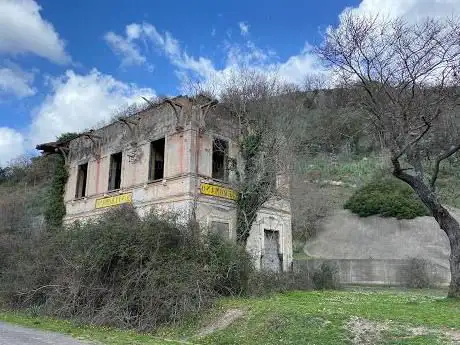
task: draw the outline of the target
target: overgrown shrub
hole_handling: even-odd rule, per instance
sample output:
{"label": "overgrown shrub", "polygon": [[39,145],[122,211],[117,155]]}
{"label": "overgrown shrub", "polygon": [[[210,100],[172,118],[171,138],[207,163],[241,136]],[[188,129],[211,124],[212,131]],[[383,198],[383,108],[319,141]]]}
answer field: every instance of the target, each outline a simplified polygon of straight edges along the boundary
{"label": "overgrown shrub", "polygon": [[253,273],[250,280],[250,294],[254,296],[260,296],[273,293],[280,293],[295,290],[313,290],[313,284],[309,275],[304,272],[279,272],[259,271]]}
{"label": "overgrown shrub", "polygon": [[68,173],[64,158],[60,155],[56,155],[56,162],[53,176],[46,200],[46,206],[44,214],[46,223],[49,230],[54,231],[62,226],[63,217],[65,216],[66,210],[64,202],[64,192],[68,177]]}
{"label": "overgrown shrub", "polygon": [[313,286],[315,290],[334,290],[340,287],[338,276],[338,270],[337,266],[327,262],[323,262],[313,273],[312,278]]}
{"label": "overgrown shrub", "polygon": [[429,212],[410,187],[403,182],[393,178],[388,178],[371,182],[358,190],[353,194],[349,200],[345,203],[344,208],[350,210],[361,217],[365,217],[373,215],[379,215],[385,217],[394,217],[400,219],[412,219],[419,216],[428,216]]}
{"label": "overgrown shrub", "polygon": [[[69,175],[67,166],[63,155],[61,153],[52,155],[54,160],[54,170],[52,174],[52,179],[50,187],[48,188],[48,192],[44,214],[46,224],[49,231],[55,231],[61,228],[64,217],[66,213],[66,207],[64,201],[64,196],[65,188]],[[60,135],[57,139],[57,143],[64,143],[76,138],[80,135],[77,133],[68,132]]]}
{"label": "overgrown shrub", "polygon": [[250,292],[252,295],[259,296],[274,293],[281,293],[296,290],[335,290],[340,289],[338,266],[327,262],[323,262],[320,266],[314,269],[306,265],[299,264],[294,271],[288,272],[270,272],[264,271],[254,272],[250,280]]}
{"label": "overgrown shrub", "polygon": [[[210,306],[218,296],[244,294],[248,292],[248,281],[253,269],[249,256],[242,247],[213,235],[202,234],[199,228],[178,223],[176,216],[151,214],[141,219],[132,208],[123,207],[109,212],[100,218],[86,223],[75,224],[64,231],[46,233],[34,242],[30,241],[17,250],[12,264],[1,273],[0,289],[4,301],[14,308],[33,308],[49,315],[68,318],[74,318],[95,323],[120,327],[132,327],[142,330],[155,329],[159,324],[179,322],[184,316],[197,313]],[[33,244],[35,249],[26,254]]]}
{"label": "overgrown shrub", "polygon": [[428,272],[428,263],[425,259],[411,258],[408,265],[400,272],[402,280],[406,282],[406,287],[420,289],[424,288],[428,288],[432,286],[432,282]]}

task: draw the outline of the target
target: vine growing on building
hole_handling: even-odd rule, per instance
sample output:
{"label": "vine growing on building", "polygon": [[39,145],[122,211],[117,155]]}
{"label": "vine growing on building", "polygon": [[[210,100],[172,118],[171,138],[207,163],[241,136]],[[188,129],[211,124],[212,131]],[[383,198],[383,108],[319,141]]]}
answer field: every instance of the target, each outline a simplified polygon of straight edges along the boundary
{"label": "vine growing on building", "polygon": [[[226,84],[221,97],[221,101],[226,107],[238,125],[238,142],[241,161],[236,165],[235,174],[237,178],[235,186],[239,193],[236,203],[237,209],[236,231],[238,243],[246,244],[252,227],[257,220],[258,213],[267,202],[275,198],[281,191],[276,182],[277,174],[286,174],[289,166],[288,161],[289,154],[287,140],[282,139],[290,136],[289,132],[292,130],[292,112],[302,110],[298,105],[298,100],[290,87],[274,79],[268,78],[253,71],[242,71]],[[285,96],[290,94],[295,96]]]}
{"label": "vine growing on building", "polygon": [[[53,155],[54,172],[50,187],[49,186],[44,215],[44,216],[48,231],[55,231],[61,227],[66,211],[64,200],[64,196],[65,186],[69,176],[64,155],[60,151]],[[75,133],[65,133],[58,138],[58,143],[65,143],[75,138],[79,135]]]}
{"label": "vine growing on building", "polygon": [[236,225],[237,239],[240,243],[246,243],[252,226],[257,217],[257,213],[264,203],[268,201],[275,191],[276,183],[276,176],[274,170],[264,168],[261,164],[261,159],[263,155],[264,148],[263,141],[263,134],[260,130],[255,133],[246,135],[241,140],[240,149],[242,158],[244,162],[244,179],[240,180],[239,192],[239,196],[236,202],[237,206],[237,221]]}

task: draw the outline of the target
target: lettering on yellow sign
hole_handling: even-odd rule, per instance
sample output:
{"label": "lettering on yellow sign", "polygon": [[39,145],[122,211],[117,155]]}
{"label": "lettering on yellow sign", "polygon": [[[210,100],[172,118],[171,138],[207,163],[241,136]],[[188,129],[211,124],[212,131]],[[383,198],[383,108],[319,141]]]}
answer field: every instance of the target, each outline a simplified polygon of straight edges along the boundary
{"label": "lettering on yellow sign", "polygon": [[227,188],[222,187],[215,185],[203,183],[200,186],[200,190],[201,194],[219,197],[232,200],[236,200],[238,196],[236,192],[234,190]]}
{"label": "lettering on yellow sign", "polygon": [[96,206],[95,204],[96,209],[101,208],[111,207],[114,206],[128,203],[132,203],[132,193],[124,193],[126,194],[122,194],[110,197],[101,198],[96,200]]}

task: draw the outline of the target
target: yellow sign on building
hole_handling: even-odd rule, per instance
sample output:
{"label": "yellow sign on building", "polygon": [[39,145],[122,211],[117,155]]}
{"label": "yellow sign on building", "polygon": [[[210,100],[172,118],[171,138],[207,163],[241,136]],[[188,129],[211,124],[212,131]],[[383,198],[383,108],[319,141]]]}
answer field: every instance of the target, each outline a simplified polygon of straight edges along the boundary
{"label": "yellow sign on building", "polygon": [[236,200],[238,196],[237,194],[238,193],[233,190],[229,188],[225,188],[220,186],[204,183],[203,182],[200,186],[200,190],[201,194],[219,197],[232,200]]}
{"label": "yellow sign on building", "polygon": [[132,203],[132,193],[124,193],[126,194],[122,194],[114,196],[101,198],[96,200],[96,204],[95,205],[96,209],[110,207],[127,203]]}

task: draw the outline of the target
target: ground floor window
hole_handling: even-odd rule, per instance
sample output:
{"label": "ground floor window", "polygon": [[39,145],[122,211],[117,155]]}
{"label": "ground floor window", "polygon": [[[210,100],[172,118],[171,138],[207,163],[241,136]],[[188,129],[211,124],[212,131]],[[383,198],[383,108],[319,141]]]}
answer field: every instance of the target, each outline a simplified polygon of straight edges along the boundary
{"label": "ground floor window", "polygon": [[211,231],[212,231],[217,234],[218,234],[224,238],[227,239],[231,238],[230,237],[230,226],[228,222],[214,221],[212,221],[211,224]]}

